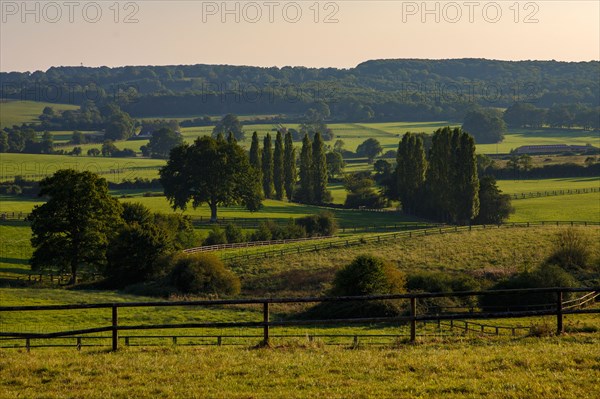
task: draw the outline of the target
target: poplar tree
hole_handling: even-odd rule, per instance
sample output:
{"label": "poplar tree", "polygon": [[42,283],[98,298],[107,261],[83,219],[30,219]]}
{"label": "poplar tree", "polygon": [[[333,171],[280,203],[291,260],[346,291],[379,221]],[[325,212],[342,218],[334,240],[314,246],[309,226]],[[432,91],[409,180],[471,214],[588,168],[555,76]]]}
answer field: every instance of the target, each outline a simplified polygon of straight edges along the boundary
{"label": "poplar tree", "polygon": [[427,195],[431,210],[440,220],[447,221],[450,219],[449,209],[452,198],[450,188],[453,180],[452,171],[452,148],[451,143],[452,135],[452,131],[450,127],[444,127],[433,133],[432,140],[432,145],[429,156],[429,164],[426,175]]}
{"label": "poplar tree", "polygon": [[297,195],[299,200],[303,202],[310,203],[313,201],[313,182],[312,163],[313,159],[312,152],[312,142],[306,133],[302,142],[302,147],[300,157],[300,171],[299,175],[300,181],[300,187]]}
{"label": "poplar tree", "polygon": [[267,133],[263,140],[262,163],[262,174],[263,190],[265,198],[272,198],[273,194],[273,154],[270,134]]}
{"label": "poplar tree", "polygon": [[259,180],[262,184],[262,167],[260,145],[258,135],[256,131],[253,133],[252,140],[249,155],[249,161],[251,166],[255,169]]}
{"label": "poplar tree", "polygon": [[284,184],[286,196],[290,201],[293,197],[294,191],[297,178],[296,161],[296,154],[291,133],[287,132],[285,136],[284,159]]}
{"label": "poplar tree", "polygon": [[276,137],[274,150],[273,157],[273,181],[275,193],[275,198],[282,201],[284,194],[284,169],[283,138],[281,132],[278,131]]}
{"label": "poplar tree", "polygon": [[320,133],[316,132],[312,145],[312,160],[313,188],[313,199],[315,203],[320,204],[332,201],[331,200],[331,194],[327,189],[328,177],[328,173],[326,159],[326,155],[324,147],[324,143]]}
{"label": "poplar tree", "polygon": [[471,220],[477,217],[479,213],[480,204],[479,193],[479,183],[475,150],[475,142],[473,137],[465,132],[461,132],[457,150],[457,161],[454,188],[455,186],[455,222],[461,224],[469,224]]}
{"label": "poplar tree", "polygon": [[404,211],[408,213],[415,213],[422,199],[421,197],[424,184],[427,165],[422,139],[418,135],[411,133],[406,133],[399,144],[397,156],[397,161],[396,174],[399,197]]}

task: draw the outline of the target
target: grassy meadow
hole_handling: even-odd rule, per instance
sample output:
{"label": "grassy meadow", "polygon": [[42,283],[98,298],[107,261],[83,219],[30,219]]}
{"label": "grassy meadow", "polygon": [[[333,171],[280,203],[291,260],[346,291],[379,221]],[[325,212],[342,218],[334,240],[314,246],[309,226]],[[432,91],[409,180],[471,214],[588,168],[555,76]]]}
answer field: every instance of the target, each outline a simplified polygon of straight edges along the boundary
{"label": "grassy meadow", "polygon": [[150,397],[173,398],[411,398],[524,398],[538,399],[555,398],[591,398],[600,381],[598,371],[600,338],[596,335],[589,337],[532,338],[500,342],[488,341],[448,343],[443,341],[425,345],[401,345],[397,347],[350,349],[346,347],[322,347],[318,345],[290,345],[267,349],[214,348],[133,348],[114,353],[95,349],[78,352],[73,349],[39,349],[27,354],[17,351],[4,351],[0,357],[0,386],[3,398],[32,397],[56,398],[73,397],[98,398]]}
{"label": "grassy meadow", "polygon": [[34,123],[39,122],[38,118],[46,106],[50,106],[56,110],[72,110],[79,109],[79,105],[46,103],[47,102],[28,101],[0,100],[0,129],[7,127],[11,127],[14,125],[20,125],[23,123]]}

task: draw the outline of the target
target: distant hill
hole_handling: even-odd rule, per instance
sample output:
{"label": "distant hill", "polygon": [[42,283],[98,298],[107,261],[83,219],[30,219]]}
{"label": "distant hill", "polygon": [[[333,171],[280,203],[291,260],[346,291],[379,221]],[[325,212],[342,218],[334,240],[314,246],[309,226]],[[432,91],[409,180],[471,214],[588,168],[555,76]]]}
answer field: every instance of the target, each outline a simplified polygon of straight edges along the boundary
{"label": "distant hill", "polygon": [[556,104],[579,104],[596,107],[600,105],[600,62],[516,61],[501,61],[480,59],[421,60],[417,59],[369,60],[349,69],[292,67],[270,68],[248,66],[206,65],[99,67],[53,67],[44,72],[0,72],[0,97],[51,102],[80,104],[89,99],[101,103],[115,100],[127,111],[136,117],[162,115],[183,116],[232,113],[245,114],[303,114],[317,102],[324,102],[330,107],[332,120],[460,120],[473,105],[504,108],[518,101],[532,102],[539,107],[550,107]]}

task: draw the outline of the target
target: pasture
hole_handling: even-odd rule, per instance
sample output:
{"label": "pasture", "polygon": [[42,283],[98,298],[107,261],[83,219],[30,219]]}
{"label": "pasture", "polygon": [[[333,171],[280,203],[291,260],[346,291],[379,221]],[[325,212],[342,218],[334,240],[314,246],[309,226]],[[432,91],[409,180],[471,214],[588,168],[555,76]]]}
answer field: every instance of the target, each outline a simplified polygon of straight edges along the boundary
{"label": "pasture", "polygon": [[19,126],[23,123],[35,123],[39,122],[38,116],[42,114],[43,109],[47,106],[53,107],[56,110],[72,110],[79,109],[80,106],[68,104],[59,104],[31,101],[24,101],[6,100],[2,99],[0,102],[0,129],[7,127],[12,127],[14,124]]}
{"label": "pasture", "polygon": [[174,398],[189,397],[240,398],[282,397],[289,398],[424,398],[439,394],[446,398],[505,398],[526,397],[534,399],[559,398],[587,398],[598,386],[598,336],[584,337],[535,338],[502,342],[489,341],[449,343],[441,341],[431,345],[406,345],[396,348],[349,349],[345,347],[330,347],[291,345],[268,349],[210,348],[182,348],[130,349],[114,354],[100,350],[48,349],[35,351],[29,354],[7,351],[0,359],[0,388],[6,398],[31,397],[62,398],[66,396],[94,398],[149,397]]}

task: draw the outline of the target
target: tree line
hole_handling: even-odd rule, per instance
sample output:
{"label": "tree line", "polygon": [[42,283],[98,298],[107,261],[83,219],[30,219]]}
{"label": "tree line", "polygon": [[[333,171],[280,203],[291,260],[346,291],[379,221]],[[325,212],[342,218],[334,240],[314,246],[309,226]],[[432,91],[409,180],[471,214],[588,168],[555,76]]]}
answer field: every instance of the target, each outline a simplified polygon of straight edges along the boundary
{"label": "tree line", "polygon": [[[473,105],[488,107],[507,107],[516,102],[530,102],[547,109],[556,104],[582,104],[595,107],[600,103],[600,84],[597,79],[598,61],[571,63],[553,61],[502,61],[478,59],[428,60],[405,59],[401,60],[371,60],[348,69],[295,67],[265,68],[244,66],[206,65],[100,67],[53,67],[45,71],[0,73],[0,98],[42,100],[83,105],[89,98],[101,105],[114,100],[127,112],[137,117],[165,114],[183,116],[202,114],[305,114],[318,100],[330,104],[332,120],[370,121],[409,120],[461,120]],[[46,98],[40,98],[42,93],[52,93]]]}

